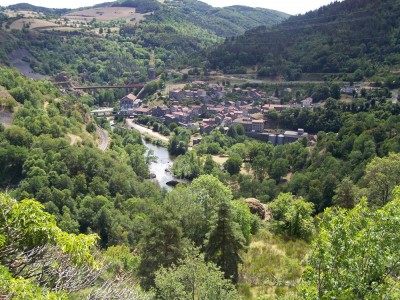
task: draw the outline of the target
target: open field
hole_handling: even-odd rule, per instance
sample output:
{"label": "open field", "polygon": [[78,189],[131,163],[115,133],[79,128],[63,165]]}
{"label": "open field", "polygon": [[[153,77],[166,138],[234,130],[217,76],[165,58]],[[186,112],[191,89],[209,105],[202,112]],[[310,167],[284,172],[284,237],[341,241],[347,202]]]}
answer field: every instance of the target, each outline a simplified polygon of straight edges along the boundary
{"label": "open field", "polygon": [[136,13],[135,8],[121,7],[105,7],[101,8],[96,8],[83,10],[79,11],[75,11],[67,14],[63,17],[77,21],[87,21],[85,22],[91,21],[94,17],[98,21],[103,21],[105,22],[115,20],[126,20],[131,23],[136,23],[144,19],[147,14],[142,14]]}
{"label": "open field", "polygon": [[30,11],[18,10],[17,11],[13,10],[5,10],[4,12],[8,17],[13,18],[11,17],[15,17],[18,15],[22,15],[27,18],[33,18],[37,17],[44,16],[44,14],[39,12]]}
{"label": "open field", "polygon": [[15,21],[10,25],[10,30],[14,29],[21,30],[23,29],[24,25],[25,24],[29,24],[29,29],[36,29],[54,27],[58,27],[59,25],[53,22],[42,19],[32,18],[23,18]]}

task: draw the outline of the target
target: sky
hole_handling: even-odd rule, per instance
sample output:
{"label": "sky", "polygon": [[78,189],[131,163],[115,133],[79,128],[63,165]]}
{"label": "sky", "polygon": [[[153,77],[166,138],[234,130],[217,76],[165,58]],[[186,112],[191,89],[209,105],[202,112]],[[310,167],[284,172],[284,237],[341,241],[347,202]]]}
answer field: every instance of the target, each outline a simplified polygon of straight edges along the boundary
{"label": "sky", "polygon": [[[215,7],[219,7],[235,5],[242,5],[254,7],[260,7],[272,9],[288,13],[294,15],[304,13],[308,11],[316,9],[324,5],[327,5],[335,0],[259,0],[200,0]],[[52,8],[75,8],[94,5],[99,3],[106,2],[106,0],[81,0],[77,1],[75,0],[71,1],[49,0],[0,0],[0,5],[5,6],[22,2],[29,3],[34,5]]]}

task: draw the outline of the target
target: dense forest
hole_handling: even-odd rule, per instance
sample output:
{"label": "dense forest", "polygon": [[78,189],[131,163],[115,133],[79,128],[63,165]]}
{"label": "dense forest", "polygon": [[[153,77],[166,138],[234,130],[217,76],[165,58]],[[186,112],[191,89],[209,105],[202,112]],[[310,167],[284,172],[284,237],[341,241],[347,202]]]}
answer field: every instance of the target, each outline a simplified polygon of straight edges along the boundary
{"label": "dense forest", "polygon": [[[197,1],[167,1],[163,4],[156,1],[126,0],[104,4],[137,8],[143,12],[153,12],[145,21],[132,25],[92,20],[90,29],[70,31],[0,30],[0,106],[0,299],[88,299],[157,300],[166,299],[255,300],[280,299],[400,299],[400,247],[400,104],[391,91],[399,85],[400,78],[389,70],[397,65],[397,1],[367,1],[345,0],[290,19],[277,27],[250,29],[271,18],[277,22],[286,16],[269,11],[238,6],[218,10]],[[173,102],[161,94],[167,82],[189,87],[183,77],[176,79],[165,70],[171,66],[186,66],[203,61],[206,48],[221,40],[221,36],[229,38],[212,52],[210,63],[226,72],[236,72],[257,63],[259,76],[283,75],[296,80],[304,72],[344,73],[349,82],[373,76],[377,81],[345,96],[338,82],[327,79],[321,83],[245,83],[241,88],[275,95],[281,102],[298,104],[282,110],[269,109],[266,119],[269,129],[279,131],[305,129],[310,136],[289,144],[276,145],[249,137],[243,125],[222,126],[202,135],[195,145],[191,137],[199,137],[198,128],[180,126],[176,123],[164,124],[154,116],[139,116],[136,122],[169,138],[164,145],[175,158],[170,170],[182,183],[170,189],[160,187],[149,168],[158,159],[144,143],[141,133],[125,125],[123,117],[94,117],[90,112],[93,107],[112,104],[123,96],[122,92],[101,91],[94,95],[65,90],[44,79],[29,79],[10,67],[9,54],[17,49],[26,48],[34,59],[24,56],[34,71],[56,78],[61,71],[80,83],[117,84],[146,81],[148,67],[155,67],[160,78],[146,85],[143,96],[146,104],[163,105]],[[222,105],[241,99],[228,91],[226,99],[214,100]],[[309,107],[301,107],[298,101],[311,96],[314,103]],[[253,107],[270,103],[269,98],[252,102]],[[98,147],[105,138],[98,132],[107,132],[106,150]],[[224,81],[224,89],[239,87]],[[248,29],[244,36],[229,37]],[[0,14],[0,21],[10,21],[5,15]],[[388,72],[380,79],[382,69]]]}
{"label": "dense forest", "polygon": [[283,76],[289,80],[299,80],[302,73],[333,73],[347,81],[360,81],[365,77],[369,78],[391,69],[398,67],[399,63],[399,13],[400,5],[399,1],[364,1],[347,0],[339,2],[335,2],[329,5],[303,15],[294,16],[272,28],[262,27],[247,31],[244,35],[229,39],[208,54],[212,68],[218,68],[228,73],[240,73],[245,71],[244,67],[257,65],[258,76]]}

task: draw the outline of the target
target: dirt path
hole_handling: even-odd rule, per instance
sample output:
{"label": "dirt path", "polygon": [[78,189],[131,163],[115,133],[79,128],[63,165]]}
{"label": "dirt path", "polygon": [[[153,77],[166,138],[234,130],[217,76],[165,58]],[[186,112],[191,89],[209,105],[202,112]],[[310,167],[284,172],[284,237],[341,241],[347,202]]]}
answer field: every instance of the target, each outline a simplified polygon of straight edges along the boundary
{"label": "dirt path", "polygon": [[135,123],[134,122],[132,119],[126,119],[126,123],[128,127],[129,128],[137,130],[142,133],[148,134],[149,135],[154,138],[162,141],[166,143],[170,142],[169,141],[169,138],[160,134],[156,132],[153,132],[152,130],[145,127],[139,125]]}
{"label": "dirt path", "polygon": [[6,127],[10,127],[12,124],[13,118],[13,114],[9,112],[4,111],[0,111],[0,124],[3,124],[5,128]]}
{"label": "dirt path", "polygon": [[109,143],[109,139],[108,132],[105,130],[99,127],[97,129],[97,134],[100,138],[100,141],[98,147],[101,151],[105,152],[107,148]]}

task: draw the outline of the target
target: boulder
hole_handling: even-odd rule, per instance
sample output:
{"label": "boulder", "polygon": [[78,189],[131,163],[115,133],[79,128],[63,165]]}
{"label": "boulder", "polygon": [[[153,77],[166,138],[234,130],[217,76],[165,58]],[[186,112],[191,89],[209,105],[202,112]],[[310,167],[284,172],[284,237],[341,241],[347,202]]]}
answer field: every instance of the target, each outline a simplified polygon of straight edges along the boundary
{"label": "boulder", "polygon": [[271,211],[270,210],[266,204],[261,203],[258,199],[252,198],[247,198],[249,199],[245,199],[245,201],[249,208],[251,213],[257,215],[261,219],[265,221],[267,221],[271,219],[272,217]]}

